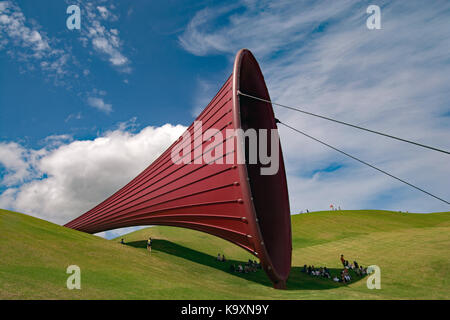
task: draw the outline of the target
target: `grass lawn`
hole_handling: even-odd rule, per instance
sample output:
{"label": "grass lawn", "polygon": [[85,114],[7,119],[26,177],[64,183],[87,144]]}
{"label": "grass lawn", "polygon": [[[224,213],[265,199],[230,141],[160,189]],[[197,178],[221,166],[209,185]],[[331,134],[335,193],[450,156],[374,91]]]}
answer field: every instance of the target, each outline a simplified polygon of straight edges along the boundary
{"label": "grass lawn", "polygon": [[[108,240],[66,228],[23,214],[0,210],[0,299],[450,299],[450,283],[447,276],[450,270],[450,213],[417,214],[370,210],[331,212],[316,212],[292,216],[293,254],[292,271],[285,290],[274,290],[263,271],[247,274],[237,274],[229,271],[230,264],[244,262],[253,256],[236,246],[216,237],[190,230],[172,227],[151,227],[137,231],[113,240]],[[303,265],[326,266],[336,275],[341,269],[339,257],[342,252],[349,261],[356,260],[364,266],[375,264],[381,268],[381,290],[368,290],[365,279],[357,277],[347,285],[307,275],[300,271]],[[67,290],[66,285],[66,268],[73,263],[81,268],[81,290]],[[146,251],[146,240],[150,235],[154,239],[152,254]],[[224,253],[229,261],[225,263],[214,261],[218,252]],[[119,244],[120,238],[124,238],[126,245]]]}

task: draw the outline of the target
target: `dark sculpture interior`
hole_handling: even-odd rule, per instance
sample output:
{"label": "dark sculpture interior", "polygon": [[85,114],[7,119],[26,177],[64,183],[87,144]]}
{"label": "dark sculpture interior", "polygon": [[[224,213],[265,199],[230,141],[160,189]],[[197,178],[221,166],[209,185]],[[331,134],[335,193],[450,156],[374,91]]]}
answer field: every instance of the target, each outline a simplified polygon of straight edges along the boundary
{"label": "dark sculpture interior", "polygon": [[[271,175],[261,175],[260,170],[263,165],[258,160],[258,164],[248,164],[248,139],[246,139],[246,161],[252,195],[258,221],[265,245],[275,270],[281,277],[285,277],[289,274],[291,261],[290,242],[290,217],[289,206],[283,160],[280,146],[279,153],[279,169],[277,174]],[[240,96],[241,127],[245,130],[249,128],[262,129],[276,129],[276,125],[271,104]],[[239,84],[239,90],[244,93],[270,100],[263,76],[255,59],[251,54],[244,53],[241,62]],[[268,150],[270,150],[270,136],[268,136]]]}

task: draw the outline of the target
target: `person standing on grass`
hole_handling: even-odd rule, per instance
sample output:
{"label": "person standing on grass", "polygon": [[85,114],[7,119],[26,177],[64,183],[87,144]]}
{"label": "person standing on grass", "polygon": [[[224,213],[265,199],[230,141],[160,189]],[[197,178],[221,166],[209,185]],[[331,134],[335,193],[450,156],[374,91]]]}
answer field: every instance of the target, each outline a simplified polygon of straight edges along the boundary
{"label": "person standing on grass", "polygon": [[147,241],[147,249],[150,253],[151,252],[152,246],[152,239],[150,236],[149,239]]}

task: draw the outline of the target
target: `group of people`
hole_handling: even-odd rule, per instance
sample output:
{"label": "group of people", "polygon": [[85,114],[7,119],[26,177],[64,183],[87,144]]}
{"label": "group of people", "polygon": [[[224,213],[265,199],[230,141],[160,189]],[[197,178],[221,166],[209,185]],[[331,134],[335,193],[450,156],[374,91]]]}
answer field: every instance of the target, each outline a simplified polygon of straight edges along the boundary
{"label": "group of people", "polygon": [[[151,237],[149,237],[146,244],[147,244],[147,249],[150,253],[152,248],[152,243],[153,241]],[[123,238],[122,237],[120,243],[123,244],[125,244],[125,242]]]}
{"label": "group of people", "polygon": [[319,276],[327,278],[331,278],[331,275],[329,269],[325,266],[326,267],[315,268],[314,265],[310,266],[307,267],[306,263],[303,267],[303,268],[301,271],[314,276]]}
{"label": "group of people", "polygon": [[237,265],[238,266],[234,265],[235,264],[230,265],[230,270],[231,272],[246,273],[255,272],[259,269],[261,269],[261,264],[256,261],[249,259],[245,264],[243,267],[241,264]]}
{"label": "group of people", "polygon": [[339,277],[337,276],[336,275],[333,279],[333,281],[338,282],[346,283],[351,281],[351,277],[349,273],[347,268],[344,268],[341,272]]}
{"label": "group of people", "polygon": [[345,259],[343,254],[341,254],[340,260],[344,268],[341,272],[339,276],[340,277],[336,276],[332,279],[336,282],[349,283],[352,279],[349,270],[351,270],[355,272],[355,274],[361,277],[367,274],[367,268],[365,268],[361,265],[359,265],[357,261],[353,261],[353,263],[349,263],[349,261]]}
{"label": "group of people", "polygon": [[[340,206],[336,206],[332,204],[331,206],[330,204],[330,210],[333,211],[341,211],[341,207]],[[310,212],[309,209],[304,210],[306,211],[301,210],[299,213],[301,214],[305,213],[309,213]]]}
{"label": "group of people", "polygon": [[[261,269],[261,264],[254,260],[249,259],[245,264],[237,264],[239,265],[231,264],[230,267],[230,272],[245,273],[255,272],[259,269]],[[218,253],[216,260],[220,262],[225,262],[227,261],[224,254],[222,254]]]}
{"label": "group of people", "polygon": [[367,268],[365,268],[361,265],[359,265],[357,261],[353,261],[353,263],[349,263],[349,261],[344,258],[344,255],[341,255],[340,260],[343,266],[343,270],[341,271],[339,275],[332,276],[329,269],[326,267],[315,268],[314,265],[310,266],[304,265],[301,271],[307,274],[318,277],[322,277],[326,278],[331,279],[336,282],[346,283],[351,282],[352,278],[350,274],[351,269],[356,275],[361,277],[367,274]]}
{"label": "group of people", "polygon": [[362,276],[367,274],[367,268],[365,268],[361,265],[359,265],[357,261],[352,261],[354,262],[350,264],[348,260],[345,260],[344,256],[342,253],[340,259],[343,266],[345,271],[346,269],[348,274],[348,270],[353,270],[358,276]]}
{"label": "group of people", "polygon": [[219,252],[216,258],[217,261],[221,262],[225,262],[227,261],[224,254],[221,255]]}

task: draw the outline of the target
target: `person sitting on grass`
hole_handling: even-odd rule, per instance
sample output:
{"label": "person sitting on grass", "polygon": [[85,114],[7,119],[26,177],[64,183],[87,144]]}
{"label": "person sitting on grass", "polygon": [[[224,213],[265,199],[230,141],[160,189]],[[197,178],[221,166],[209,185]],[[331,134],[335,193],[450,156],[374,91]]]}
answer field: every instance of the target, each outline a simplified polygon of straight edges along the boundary
{"label": "person sitting on grass", "polygon": [[359,268],[361,276],[365,275],[367,272],[367,268],[363,268],[363,266],[359,266],[361,267]]}
{"label": "person sitting on grass", "polygon": [[224,254],[222,256],[222,260],[220,261],[225,262],[227,261]]}
{"label": "person sitting on grass", "polygon": [[314,275],[315,275],[315,270],[316,272],[314,265],[312,265],[311,268],[311,274]]}
{"label": "person sitting on grass", "polygon": [[324,269],[324,277],[329,278],[330,280],[331,276],[331,275],[328,268],[325,266]]}
{"label": "person sitting on grass", "polygon": [[222,257],[221,259],[221,256],[219,252],[216,259],[217,261],[221,261]]}
{"label": "person sitting on grass", "polygon": [[302,269],[301,272],[302,272],[306,273],[307,271],[307,265],[305,264]]}
{"label": "person sitting on grass", "polygon": [[315,274],[313,275],[317,276],[320,276],[320,270],[318,269],[313,269],[315,270]]}
{"label": "person sitting on grass", "polygon": [[123,237],[121,240],[121,244],[125,244]]}
{"label": "person sitting on grass", "polygon": [[357,261],[355,261],[353,262],[355,269],[359,269],[359,263],[358,265]]}
{"label": "person sitting on grass", "polygon": [[341,272],[340,278],[340,282],[346,283],[346,279],[343,272]]}
{"label": "person sitting on grass", "polygon": [[343,272],[344,277],[347,282],[350,282],[351,280],[351,278],[349,274],[348,269],[344,269]]}

